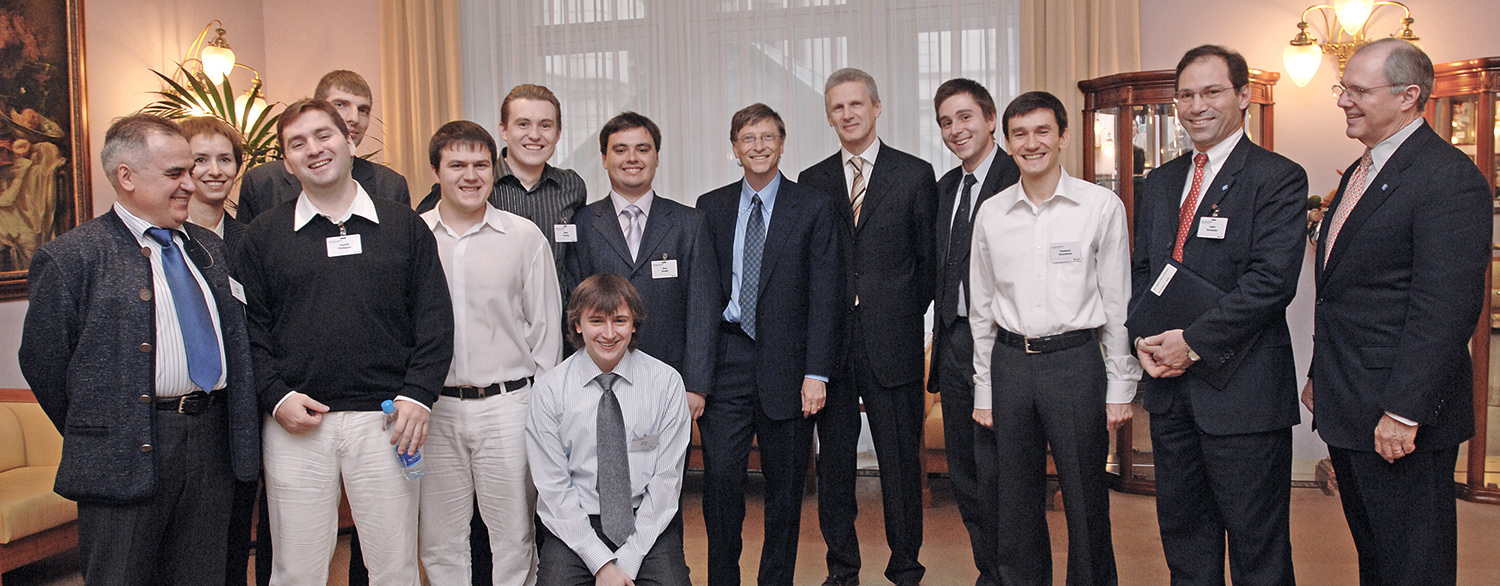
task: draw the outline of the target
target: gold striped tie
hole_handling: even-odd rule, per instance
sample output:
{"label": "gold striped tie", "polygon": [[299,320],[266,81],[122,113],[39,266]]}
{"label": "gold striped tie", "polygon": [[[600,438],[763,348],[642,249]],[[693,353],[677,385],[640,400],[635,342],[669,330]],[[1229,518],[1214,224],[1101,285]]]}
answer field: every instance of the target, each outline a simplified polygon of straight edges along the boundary
{"label": "gold striped tie", "polygon": [[863,171],[865,165],[865,161],[862,157],[856,156],[850,159],[849,163],[853,169],[853,176],[851,194],[850,198],[854,223],[858,226],[860,219],[861,211],[866,188],[866,183]]}

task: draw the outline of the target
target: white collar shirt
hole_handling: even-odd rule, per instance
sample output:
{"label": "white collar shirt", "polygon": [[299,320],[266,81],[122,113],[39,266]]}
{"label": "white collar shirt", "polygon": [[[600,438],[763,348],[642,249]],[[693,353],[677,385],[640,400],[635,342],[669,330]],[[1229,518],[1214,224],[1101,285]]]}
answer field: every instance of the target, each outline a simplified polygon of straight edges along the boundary
{"label": "white collar shirt", "polygon": [[[1200,189],[1200,201],[1203,194],[1207,192],[1217,174],[1232,151],[1245,134],[1242,128],[1204,152],[1208,157]],[[1185,202],[1190,192],[1193,181],[1193,169],[1190,165],[1189,172],[1179,200],[1179,207]],[[1193,153],[1194,157],[1201,152],[1195,149]]]}

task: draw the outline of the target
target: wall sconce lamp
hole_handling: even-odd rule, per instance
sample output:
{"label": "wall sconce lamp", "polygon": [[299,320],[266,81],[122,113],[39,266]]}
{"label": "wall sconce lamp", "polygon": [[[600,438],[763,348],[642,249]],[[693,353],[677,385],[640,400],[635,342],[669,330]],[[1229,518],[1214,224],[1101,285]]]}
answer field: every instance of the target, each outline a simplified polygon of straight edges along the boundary
{"label": "wall sconce lamp", "polygon": [[[1414,20],[1408,7],[1397,1],[1335,0],[1334,5],[1320,4],[1306,8],[1298,25],[1299,31],[1283,52],[1283,60],[1289,76],[1297,86],[1306,87],[1318,70],[1324,53],[1337,58],[1340,76],[1350,57],[1360,48],[1372,40],[1367,35],[1369,20],[1378,9],[1385,6],[1398,7],[1404,11],[1401,29],[1390,36],[1415,43],[1420,39],[1410,30]],[[1316,10],[1322,14],[1327,38],[1322,42],[1308,33],[1308,14]],[[1334,15],[1330,21],[1330,11]]]}

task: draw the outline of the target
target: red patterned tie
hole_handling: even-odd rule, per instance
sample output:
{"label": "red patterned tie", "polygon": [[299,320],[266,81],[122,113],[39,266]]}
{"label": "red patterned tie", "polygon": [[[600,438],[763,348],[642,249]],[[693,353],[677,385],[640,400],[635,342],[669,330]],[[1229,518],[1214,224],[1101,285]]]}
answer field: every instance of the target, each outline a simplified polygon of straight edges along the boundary
{"label": "red patterned tie", "polygon": [[1373,162],[1371,151],[1367,148],[1347,186],[1344,196],[1331,221],[1328,232],[1325,249],[1324,264],[1332,250],[1336,239],[1345,221],[1359,201],[1367,187],[1368,174]]}
{"label": "red patterned tie", "polygon": [[1195,165],[1193,178],[1190,190],[1180,209],[1179,222],[1172,255],[1174,260],[1181,262],[1183,257],[1183,248],[1198,206],[1206,166],[1208,159],[1207,154],[1199,153],[1194,158]]}

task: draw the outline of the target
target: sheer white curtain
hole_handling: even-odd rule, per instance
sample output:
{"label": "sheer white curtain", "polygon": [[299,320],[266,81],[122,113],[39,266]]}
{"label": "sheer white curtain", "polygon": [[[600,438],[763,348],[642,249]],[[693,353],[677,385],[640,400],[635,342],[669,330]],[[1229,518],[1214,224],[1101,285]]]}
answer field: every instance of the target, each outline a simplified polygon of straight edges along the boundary
{"label": "sheer white curtain", "polygon": [[607,194],[609,182],[601,166],[597,134],[603,123],[622,110],[634,110],[655,119],[663,133],[661,164],[654,184],[660,195],[691,204],[701,194],[741,177],[728,141],[730,119],[735,110],[762,101],[778,111],[788,124],[788,139],[781,169],[790,176],[837,151],[839,141],[823,115],[823,80],[839,67],[856,66],[875,76],[884,108],[877,130],[886,143],[931,161],[940,173],[958,162],[943,146],[934,119],[931,97],[942,80],[962,76],[979,80],[991,90],[1000,108],[1019,92],[1019,0],[512,0],[461,0],[465,116],[493,130],[498,127],[501,100],[513,85],[536,82],[550,87],[562,101],[562,139],[552,164],[577,170],[588,182],[591,201]]}

